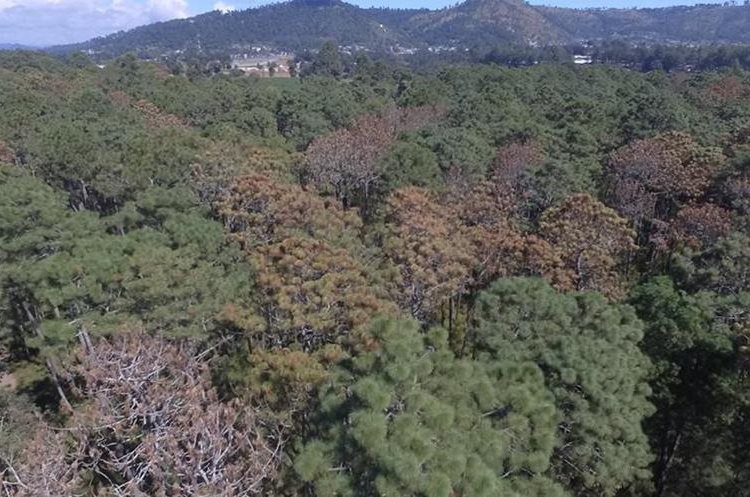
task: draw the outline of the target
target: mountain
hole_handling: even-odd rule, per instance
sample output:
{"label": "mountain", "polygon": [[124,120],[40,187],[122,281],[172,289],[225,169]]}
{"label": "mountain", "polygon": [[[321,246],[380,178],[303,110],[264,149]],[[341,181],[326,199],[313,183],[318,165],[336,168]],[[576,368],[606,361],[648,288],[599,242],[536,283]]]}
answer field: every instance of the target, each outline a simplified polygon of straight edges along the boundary
{"label": "mountain", "polygon": [[735,5],[702,4],[693,6],[682,6],[663,8],[633,9],[571,9],[548,7],[535,7],[539,12],[574,39],[609,39],[616,38],[646,41],[689,43],[750,43],[750,5]]}
{"label": "mountain", "polygon": [[507,42],[533,44],[557,44],[571,41],[570,36],[555,25],[554,21],[547,17],[538,9],[528,5],[521,0],[468,0],[453,8],[416,15],[411,19],[410,32],[429,44],[446,44],[459,45],[466,40],[471,40],[475,43]]}
{"label": "mountain", "polygon": [[[157,52],[198,49],[206,51],[228,50],[255,45],[264,45],[293,50],[318,47],[325,40],[333,40],[342,45],[358,44],[376,47],[409,42],[409,35],[394,26],[404,23],[402,17],[411,17],[415,11],[385,10],[379,13],[336,0],[291,0],[293,1],[239,11],[221,12],[215,11],[190,18],[157,23],[95,39],[84,43],[57,48],[68,49],[83,49],[115,55],[130,51]],[[383,21],[378,17],[380,13],[383,17]]]}
{"label": "mountain", "polygon": [[562,44],[588,40],[616,39],[673,43],[750,43],[750,5],[735,6],[707,5],[653,9],[571,9],[528,5],[523,0],[468,0],[454,7],[439,10],[415,9],[365,9],[337,0],[294,0],[246,10],[223,13],[214,11],[191,18],[158,23],[96,39],[80,44],[57,48],[57,50],[87,50],[111,57],[131,50],[153,55],[173,51],[197,50],[206,52],[233,51],[260,45],[281,49],[296,50],[319,47],[323,41],[332,40],[341,45],[357,45],[375,49],[386,49],[399,45],[403,47],[446,46],[464,47],[507,43],[537,45]]}

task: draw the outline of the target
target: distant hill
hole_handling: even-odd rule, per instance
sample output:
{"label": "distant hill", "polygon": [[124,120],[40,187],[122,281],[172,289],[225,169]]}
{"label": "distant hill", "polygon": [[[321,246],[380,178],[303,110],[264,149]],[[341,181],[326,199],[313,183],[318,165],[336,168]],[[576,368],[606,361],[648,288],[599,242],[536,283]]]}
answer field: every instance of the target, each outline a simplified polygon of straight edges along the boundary
{"label": "distant hill", "polygon": [[521,0],[468,0],[453,8],[414,15],[411,19],[408,27],[410,33],[416,38],[432,44],[450,44],[454,45],[499,42],[506,42],[536,44],[557,44],[572,41],[569,35],[557,27],[552,19],[545,17],[539,9],[526,4]]}
{"label": "distant hill", "polygon": [[359,44],[375,47],[410,42],[410,36],[397,27],[402,24],[418,11],[384,10],[380,12],[362,8],[337,0],[293,0],[288,2],[269,5],[241,11],[220,12],[214,11],[190,18],[157,23],[95,39],[84,43],[62,47],[56,49],[89,49],[115,55],[130,51],[158,52],[180,50],[224,51],[251,45],[265,45],[292,50],[317,47],[324,41],[333,40],[340,44]]}
{"label": "distant hill", "polygon": [[537,45],[562,44],[586,40],[618,39],[673,43],[750,43],[750,6],[705,5],[654,9],[573,9],[533,6],[521,0],[468,0],[454,7],[433,11],[425,9],[365,9],[337,0],[293,0],[246,10],[223,13],[216,11],[189,18],[153,24],[95,39],[84,43],[56,48],[64,51],[84,49],[112,57],[131,50],[154,54],[180,50],[233,51],[252,46],[264,45],[279,49],[295,50],[318,47],[323,41],[332,40],[341,45],[357,45],[372,48],[441,46],[468,47],[483,44],[511,43]]}
{"label": "distant hill", "polygon": [[0,50],[32,50],[37,49],[37,48],[19,44],[11,43],[0,43]]}
{"label": "distant hill", "polygon": [[547,7],[534,8],[574,39],[608,39],[617,38],[646,41],[693,43],[750,43],[750,5],[738,5],[700,4],[702,5],[646,9],[571,9]]}

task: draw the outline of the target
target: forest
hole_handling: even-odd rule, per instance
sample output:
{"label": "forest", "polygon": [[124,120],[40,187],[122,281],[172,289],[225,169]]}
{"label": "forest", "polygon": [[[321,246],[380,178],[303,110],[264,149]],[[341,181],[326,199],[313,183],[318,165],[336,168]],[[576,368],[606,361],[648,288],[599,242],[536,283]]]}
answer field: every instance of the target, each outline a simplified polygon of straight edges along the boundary
{"label": "forest", "polygon": [[300,78],[259,78],[230,73],[178,71],[125,54],[101,69],[80,53],[61,58],[23,51],[0,52],[0,488],[6,497],[374,497],[750,497],[750,73],[738,66],[697,72],[633,71],[617,66],[550,63],[518,68],[458,62],[423,71],[360,56],[346,63],[330,45],[313,56]]}

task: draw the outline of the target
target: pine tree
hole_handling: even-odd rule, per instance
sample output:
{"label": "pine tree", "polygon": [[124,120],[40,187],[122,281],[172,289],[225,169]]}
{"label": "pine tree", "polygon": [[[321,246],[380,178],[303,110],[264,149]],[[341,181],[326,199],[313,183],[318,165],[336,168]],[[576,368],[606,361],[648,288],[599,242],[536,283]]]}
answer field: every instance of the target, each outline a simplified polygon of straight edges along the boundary
{"label": "pine tree", "polygon": [[650,381],[657,412],[645,423],[656,458],[653,468],[653,486],[658,497],[697,496],[719,497],[727,495],[746,496],[750,494],[745,483],[750,475],[750,463],[746,457],[748,429],[747,420],[750,415],[750,379],[747,374],[747,337],[750,294],[742,293],[723,296],[704,291],[693,295],[677,288],[668,277],[657,277],[636,288],[630,300],[646,324],[646,331],[642,346],[655,365]]}
{"label": "pine tree", "polygon": [[623,272],[630,253],[635,250],[635,234],[625,219],[618,216],[616,212],[587,194],[577,194],[566,199],[560,206],[550,209],[543,214],[540,223],[540,236],[558,250],[567,268],[574,272],[578,290],[596,290],[612,298],[622,298],[625,292],[625,278]]}
{"label": "pine tree", "polygon": [[0,266],[0,297],[1,339],[9,348],[12,361],[26,365],[29,381],[38,380],[38,363],[55,377],[58,357],[63,357],[80,331],[105,335],[131,326],[143,326],[150,330],[165,330],[174,335],[208,338],[222,326],[220,313],[230,303],[252,313],[252,273],[239,254],[227,247],[220,224],[208,219],[187,190],[156,189],[142,193],[137,201],[126,204],[117,215],[99,217],[90,212],[68,210],[64,196],[19,169],[3,168],[0,172],[0,243],[2,254]]}
{"label": "pine tree", "polygon": [[611,496],[640,479],[649,478],[648,466],[651,461],[648,442],[640,424],[654,410],[646,398],[650,392],[646,381],[650,363],[638,348],[644,328],[630,307],[608,303],[602,296],[594,293],[558,293],[545,282],[535,279],[501,279],[479,296],[475,312],[476,328],[472,330],[475,352],[481,360],[490,362],[527,361],[535,363],[544,372],[545,384],[561,417],[551,473],[576,496]]}
{"label": "pine tree", "polygon": [[448,497],[452,495],[492,496],[501,495],[548,497],[564,496],[562,489],[546,476],[555,439],[555,426],[558,420],[550,395],[545,388],[541,371],[534,364],[518,362],[486,364],[456,359],[447,347],[447,337],[444,331],[435,328],[425,335],[419,333],[416,323],[407,321],[377,321],[370,330],[378,345],[376,349],[343,363],[322,391],[313,431],[295,456],[294,467],[301,481],[319,497],[342,495],[359,496],[390,496]]}

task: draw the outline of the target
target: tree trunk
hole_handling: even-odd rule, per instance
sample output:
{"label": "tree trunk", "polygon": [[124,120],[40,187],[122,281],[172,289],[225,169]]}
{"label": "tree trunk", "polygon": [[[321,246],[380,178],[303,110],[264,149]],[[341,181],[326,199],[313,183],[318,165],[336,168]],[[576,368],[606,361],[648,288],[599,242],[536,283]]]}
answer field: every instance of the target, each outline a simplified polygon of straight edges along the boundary
{"label": "tree trunk", "polygon": [[[680,443],[682,435],[681,430],[678,430],[671,442],[666,441],[666,446],[662,448],[659,463],[656,474],[656,497],[665,497],[669,478],[669,473]],[[669,439],[669,433],[667,432],[664,439]]]}
{"label": "tree trunk", "polygon": [[[45,357],[45,365],[52,379],[64,408],[70,412],[73,412],[73,408],[67,397],[61,384],[59,371],[52,357]],[[23,302],[22,306],[29,322],[32,326],[36,335],[43,341],[45,338],[41,329],[38,318],[28,302]],[[41,353],[46,354],[43,350]]]}

